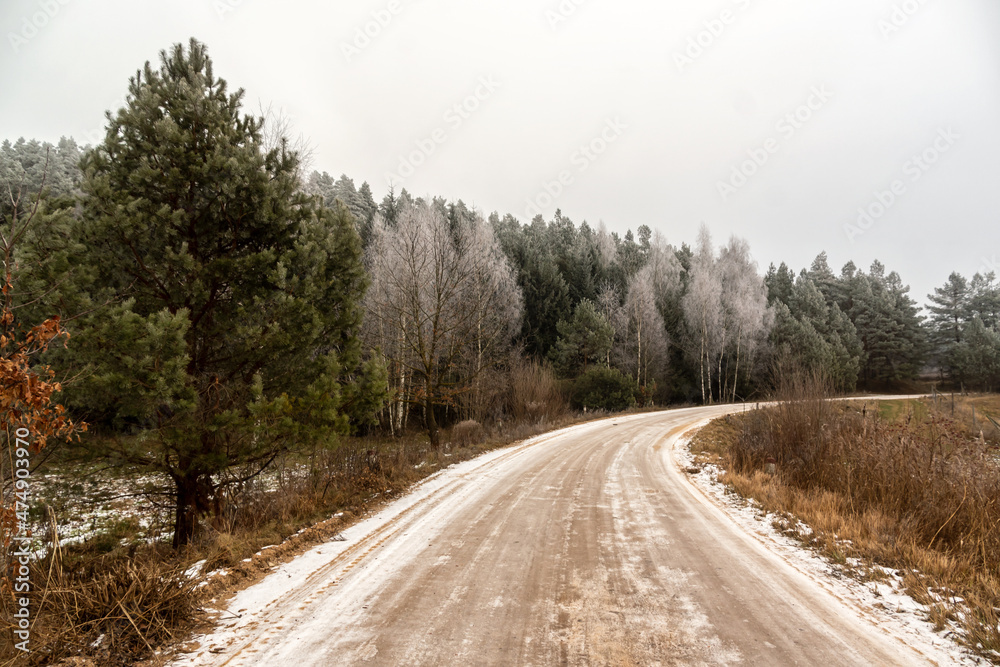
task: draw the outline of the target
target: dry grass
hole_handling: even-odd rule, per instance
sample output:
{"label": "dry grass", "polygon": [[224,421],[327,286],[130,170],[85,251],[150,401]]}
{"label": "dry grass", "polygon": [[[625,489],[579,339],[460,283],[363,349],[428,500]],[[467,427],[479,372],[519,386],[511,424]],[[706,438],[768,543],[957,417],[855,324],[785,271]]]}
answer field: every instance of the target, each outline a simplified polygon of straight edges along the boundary
{"label": "dry grass", "polygon": [[474,420],[465,420],[455,425],[452,430],[451,435],[451,443],[461,446],[466,446],[478,444],[485,438],[485,432],[481,424]]}
{"label": "dry grass", "polygon": [[[174,631],[192,616],[196,608],[193,584],[176,564],[172,567],[152,554],[145,554],[133,560],[116,558],[94,560],[88,567],[70,573],[51,561],[33,563],[30,579],[39,583],[42,594],[33,598],[32,613],[36,619],[31,628],[30,655],[10,658],[9,664],[51,665],[70,656],[90,655],[101,665],[129,665],[134,657],[148,654],[152,648],[171,639]],[[13,610],[9,596],[2,596],[3,618],[9,618]]]}
{"label": "dry grass", "polygon": [[[784,388],[803,398],[733,417],[728,425],[718,420],[693,447],[704,458],[717,458],[728,472],[720,479],[745,497],[755,498],[765,510],[805,522],[813,530],[810,543],[838,563],[853,558],[907,572],[907,592],[930,609],[930,621],[942,629],[947,619],[960,621],[965,645],[991,660],[1000,660],[1000,452],[1000,428],[982,428],[982,415],[1000,407],[998,397],[957,398],[953,417],[950,402],[928,400],[874,404],[837,404],[822,400],[823,384],[798,378],[799,385]],[[972,420],[973,405],[979,414],[975,426]]]}
{"label": "dry grass", "polygon": [[519,359],[514,362],[510,371],[509,386],[508,411],[516,423],[533,424],[547,421],[552,422],[563,418],[568,412],[568,403],[551,366],[527,359]]}

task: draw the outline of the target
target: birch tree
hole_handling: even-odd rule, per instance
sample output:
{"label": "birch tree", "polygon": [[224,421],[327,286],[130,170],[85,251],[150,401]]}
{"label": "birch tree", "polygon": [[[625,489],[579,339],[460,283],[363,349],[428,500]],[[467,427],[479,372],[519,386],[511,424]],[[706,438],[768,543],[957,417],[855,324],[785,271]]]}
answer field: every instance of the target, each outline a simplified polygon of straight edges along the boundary
{"label": "birch tree", "polygon": [[698,239],[689,274],[687,291],[682,302],[685,321],[693,339],[693,350],[697,351],[702,400],[706,403],[712,402],[712,363],[717,349],[716,334],[721,324],[722,314],[722,284],[716,268],[716,262],[710,234],[706,226],[702,225],[699,231]]}
{"label": "birch tree", "polygon": [[415,404],[422,407],[425,425],[433,447],[439,446],[441,437],[435,408],[454,405],[459,394],[476,390],[476,381],[504,357],[521,324],[522,298],[513,273],[494,236],[493,231],[478,215],[450,220],[441,208],[420,201],[402,204],[393,226],[378,220],[367,259],[372,283],[366,299],[366,339],[372,347],[380,348],[390,369],[392,387],[395,391],[393,410],[390,414],[395,430],[405,425],[404,409]]}
{"label": "birch tree", "polygon": [[[767,287],[757,271],[757,267],[750,255],[749,244],[743,239],[732,237],[720,254],[718,265],[722,289],[720,294],[721,330],[722,339],[718,346],[719,364],[720,399],[735,401],[740,372],[750,367],[748,361],[756,351],[759,343],[766,335],[773,319],[767,303]],[[732,361],[732,387],[729,386],[730,372],[723,370],[723,359],[728,354]]]}
{"label": "birch tree", "polygon": [[631,353],[627,368],[634,376],[639,387],[646,388],[661,378],[666,367],[668,343],[665,324],[656,304],[656,286],[655,267],[648,264],[631,279],[625,305],[628,321],[628,342],[626,349]]}

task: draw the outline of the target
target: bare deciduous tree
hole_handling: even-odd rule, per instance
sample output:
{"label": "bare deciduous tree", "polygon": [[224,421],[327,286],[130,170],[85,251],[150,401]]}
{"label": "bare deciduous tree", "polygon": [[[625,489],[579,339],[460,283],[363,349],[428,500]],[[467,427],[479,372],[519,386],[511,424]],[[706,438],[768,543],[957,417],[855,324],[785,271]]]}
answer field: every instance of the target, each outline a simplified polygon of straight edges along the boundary
{"label": "bare deciduous tree", "polygon": [[628,318],[628,343],[627,348],[631,353],[628,368],[634,375],[638,384],[642,387],[647,387],[658,378],[666,368],[668,341],[664,321],[656,305],[656,285],[655,266],[648,264],[631,279],[625,305]]}
{"label": "bare deciduous tree", "polygon": [[[735,400],[740,371],[751,366],[747,360],[752,359],[759,343],[770,327],[773,317],[767,303],[767,289],[750,254],[749,244],[743,239],[731,237],[727,246],[722,249],[717,263],[722,287],[720,298],[721,312],[721,331],[722,341],[719,346],[719,387],[721,400]],[[728,354],[732,360],[732,386],[729,388],[730,372],[723,372],[723,359]]]}
{"label": "bare deciduous tree", "polygon": [[712,402],[712,362],[719,347],[716,336],[722,319],[722,307],[721,303],[722,285],[716,266],[716,262],[710,234],[706,226],[702,225],[700,229],[695,253],[691,263],[688,288],[683,300],[683,310],[688,329],[694,338],[694,347],[698,350],[700,382],[703,402],[708,403]]}
{"label": "bare deciduous tree", "polygon": [[628,339],[628,330],[629,322],[628,313],[623,305],[616,289],[610,285],[606,285],[597,296],[596,304],[598,309],[613,329],[613,344],[607,353],[606,364],[609,368],[613,366],[620,367],[627,363],[630,356],[625,349],[625,345]]}
{"label": "bare deciduous tree", "polygon": [[423,408],[425,424],[433,446],[441,443],[435,407],[454,404],[457,397],[484,391],[480,379],[506,357],[509,346],[521,323],[522,299],[512,270],[498,245],[491,229],[478,215],[450,219],[439,207],[420,201],[401,209],[394,227],[379,220],[367,258],[372,281],[366,300],[366,340],[384,354],[390,373],[390,388],[395,394],[389,409],[390,426],[395,431],[405,426],[407,408],[416,403]]}

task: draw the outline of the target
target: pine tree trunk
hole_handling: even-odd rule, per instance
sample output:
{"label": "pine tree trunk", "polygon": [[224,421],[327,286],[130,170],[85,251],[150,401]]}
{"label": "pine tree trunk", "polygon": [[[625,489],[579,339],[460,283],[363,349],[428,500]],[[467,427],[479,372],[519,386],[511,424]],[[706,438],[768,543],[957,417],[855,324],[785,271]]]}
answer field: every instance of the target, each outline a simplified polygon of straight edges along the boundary
{"label": "pine tree trunk", "polygon": [[200,497],[204,486],[200,481],[198,475],[174,476],[176,494],[174,530],[172,545],[176,549],[189,544],[194,535],[197,525],[197,513],[200,506],[207,505],[208,499]]}

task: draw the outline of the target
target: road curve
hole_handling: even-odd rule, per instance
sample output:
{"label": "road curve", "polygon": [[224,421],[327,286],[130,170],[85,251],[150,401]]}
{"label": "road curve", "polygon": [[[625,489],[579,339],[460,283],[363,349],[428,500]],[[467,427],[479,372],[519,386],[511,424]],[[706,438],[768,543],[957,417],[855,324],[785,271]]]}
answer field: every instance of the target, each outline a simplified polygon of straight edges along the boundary
{"label": "road curve", "polygon": [[440,472],[374,516],[345,531],[346,541],[323,544],[237,595],[229,606],[234,617],[200,640],[200,648],[176,661],[175,665],[625,665],[730,664],[765,665],[931,665],[926,657],[879,629],[735,525],[691,485],[672,457],[672,449],[684,431],[733,409],[725,406],[651,413],[582,424],[491,453]]}

